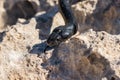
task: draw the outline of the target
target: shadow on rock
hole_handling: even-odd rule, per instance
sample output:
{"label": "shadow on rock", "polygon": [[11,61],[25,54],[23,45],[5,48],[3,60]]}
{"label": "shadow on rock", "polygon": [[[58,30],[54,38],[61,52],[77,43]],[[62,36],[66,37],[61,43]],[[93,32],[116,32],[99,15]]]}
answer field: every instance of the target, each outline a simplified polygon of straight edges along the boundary
{"label": "shadow on rock", "polygon": [[[39,5],[40,9],[40,11],[47,11],[51,9],[52,7],[48,1],[46,0],[39,0],[40,7]],[[56,3],[56,1],[52,1],[54,2],[55,5]]]}
{"label": "shadow on rock", "polygon": [[29,53],[32,54],[40,54],[44,53],[44,50],[46,46],[45,42],[39,44],[35,44],[32,48]]}
{"label": "shadow on rock", "polygon": [[[55,47],[47,47],[47,45],[46,42],[43,42],[39,44],[36,44],[34,45],[31,50],[28,49],[30,54],[38,54],[38,56],[41,56],[41,54],[46,54],[47,51],[51,50],[51,49],[55,49]],[[46,47],[47,47],[47,48]]]}
{"label": "shadow on rock", "polygon": [[[40,4],[39,8],[40,6],[40,11],[45,11],[45,13],[40,15],[36,15],[35,17],[37,24],[36,25],[36,29],[40,30],[39,31],[39,35],[38,33],[39,36],[40,41],[41,40],[46,40],[48,37],[50,33],[51,25],[52,27],[53,19],[54,15],[58,12],[58,5],[53,6],[49,6],[51,5],[45,0],[39,0]],[[42,56],[40,55],[44,54],[44,51],[47,46],[46,42],[44,41],[44,42],[37,44],[33,45],[32,49],[30,50],[29,51],[30,54],[38,54],[38,56]],[[52,49],[54,49],[54,47],[50,47],[52,48],[47,48],[46,51],[48,51]]]}
{"label": "shadow on rock", "polygon": [[53,18],[54,16],[58,11],[58,6],[55,6],[51,8],[52,9],[48,11],[44,14],[37,16],[36,19],[37,22],[36,29],[39,29],[39,38],[42,40],[46,39],[47,38],[48,38],[49,33],[50,35],[50,30],[53,22]]}
{"label": "shadow on rock", "polygon": [[1,32],[0,35],[0,42],[2,42],[4,37],[6,34],[5,32]]}

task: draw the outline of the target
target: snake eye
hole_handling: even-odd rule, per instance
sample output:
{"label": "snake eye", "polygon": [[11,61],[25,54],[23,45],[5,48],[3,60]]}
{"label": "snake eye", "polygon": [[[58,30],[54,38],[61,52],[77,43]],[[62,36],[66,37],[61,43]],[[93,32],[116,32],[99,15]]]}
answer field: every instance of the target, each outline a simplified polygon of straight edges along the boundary
{"label": "snake eye", "polygon": [[61,32],[63,30],[59,29],[58,32]]}

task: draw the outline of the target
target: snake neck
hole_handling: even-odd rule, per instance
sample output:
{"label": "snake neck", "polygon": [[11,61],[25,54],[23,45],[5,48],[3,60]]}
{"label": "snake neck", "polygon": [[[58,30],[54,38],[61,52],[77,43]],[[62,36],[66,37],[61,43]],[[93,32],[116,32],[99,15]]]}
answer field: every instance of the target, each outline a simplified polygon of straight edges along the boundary
{"label": "snake neck", "polygon": [[[74,30],[74,35],[77,31],[77,26],[78,28],[77,23],[75,19],[74,15],[72,11],[71,6],[72,2],[71,4],[72,0],[59,0],[59,4],[62,16],[63,16],[65,23],[66,24],[71,24],[73,26]],[[68,27],[69,27],[69,26],[68,25]]]}

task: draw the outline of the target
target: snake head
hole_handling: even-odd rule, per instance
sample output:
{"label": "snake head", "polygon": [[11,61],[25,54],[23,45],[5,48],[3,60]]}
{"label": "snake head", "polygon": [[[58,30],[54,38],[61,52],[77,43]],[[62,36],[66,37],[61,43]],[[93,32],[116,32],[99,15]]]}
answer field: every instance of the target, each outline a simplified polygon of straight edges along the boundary
{"label": "snake head", "polygon": [[46,42],[47,44],[47,45],[44,50],[44,53],[46,53],[47,48],[58,46],[59,44],[67,39],[68,39],[69,34],[68,30],[67,32],[65,26],[60,26],[56,28],[55,28],[48,38]]}
{"label": "snake head", "polygon": [[59,45],[63,40],[62,36],[62,32],[63,30],[62,26],[55,28],[48,38],[47,41],[47,45],[51,47]]}
{"label": "snake head", "polygon": [[47,45],[51,47],[59,45],[60,43],[66,40],[71,37],[74,33],[74,26],[72,25],[67,25],[65,26],[60,26],[54,29],[53,32],[52,32],[47,40]]}
{"label": "snake head", "polygon": [[58,46],[61,42],[65,41],[70,38],[70,37],[76,33],[76,27],[73,25],[69,24],[64,26],[60,26],[56,28],[55,28],[48,38],[46,42],[47,42],[47,46],[44,51],[45,52],[48,47],[53,47]]}

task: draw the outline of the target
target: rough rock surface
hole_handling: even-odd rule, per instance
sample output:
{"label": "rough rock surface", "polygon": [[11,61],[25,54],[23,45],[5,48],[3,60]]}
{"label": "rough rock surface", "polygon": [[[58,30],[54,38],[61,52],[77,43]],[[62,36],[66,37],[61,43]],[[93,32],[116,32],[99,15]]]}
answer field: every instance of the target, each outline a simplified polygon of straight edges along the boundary
{"label": "rough rock surface", "polygon": [[[0,6],[0,80],[120,80],[120,23],[120,0],[81,0],[83,1],[73,5],[72,8],[79,24],[79,29],[77,34],[65,42],[61,43],[60,46],[54,48],[49,50],[47,50],[47,54],[44,54],[43,51],[46,45],[45,41],[48,37],[51,31],[56,27],[60,25],[65,25],[61,15],[58,11],[58,0],[29,0],[32,4],[27,3],[30,5],[25,6],[22,10],[17,5],[17,9],[24,15],[18,15],[16,8],[12,8],[12,6],[16,5],[17,1],[21,1],[19,5],[23,7],[24,3],[25,0],[0,0]],[[2,3],[7,3],[6,1],[12,4],[7,6]],[[35,13],[31,16],[29,11],[35,11]],[[11,23],[11,19],[13,24],[8,24],[8,22]],[[15,14],[18,17],[14,17]],[[31,10],[26,10],[29,8]],[[9,10],[11,12],[8,14]]]}

